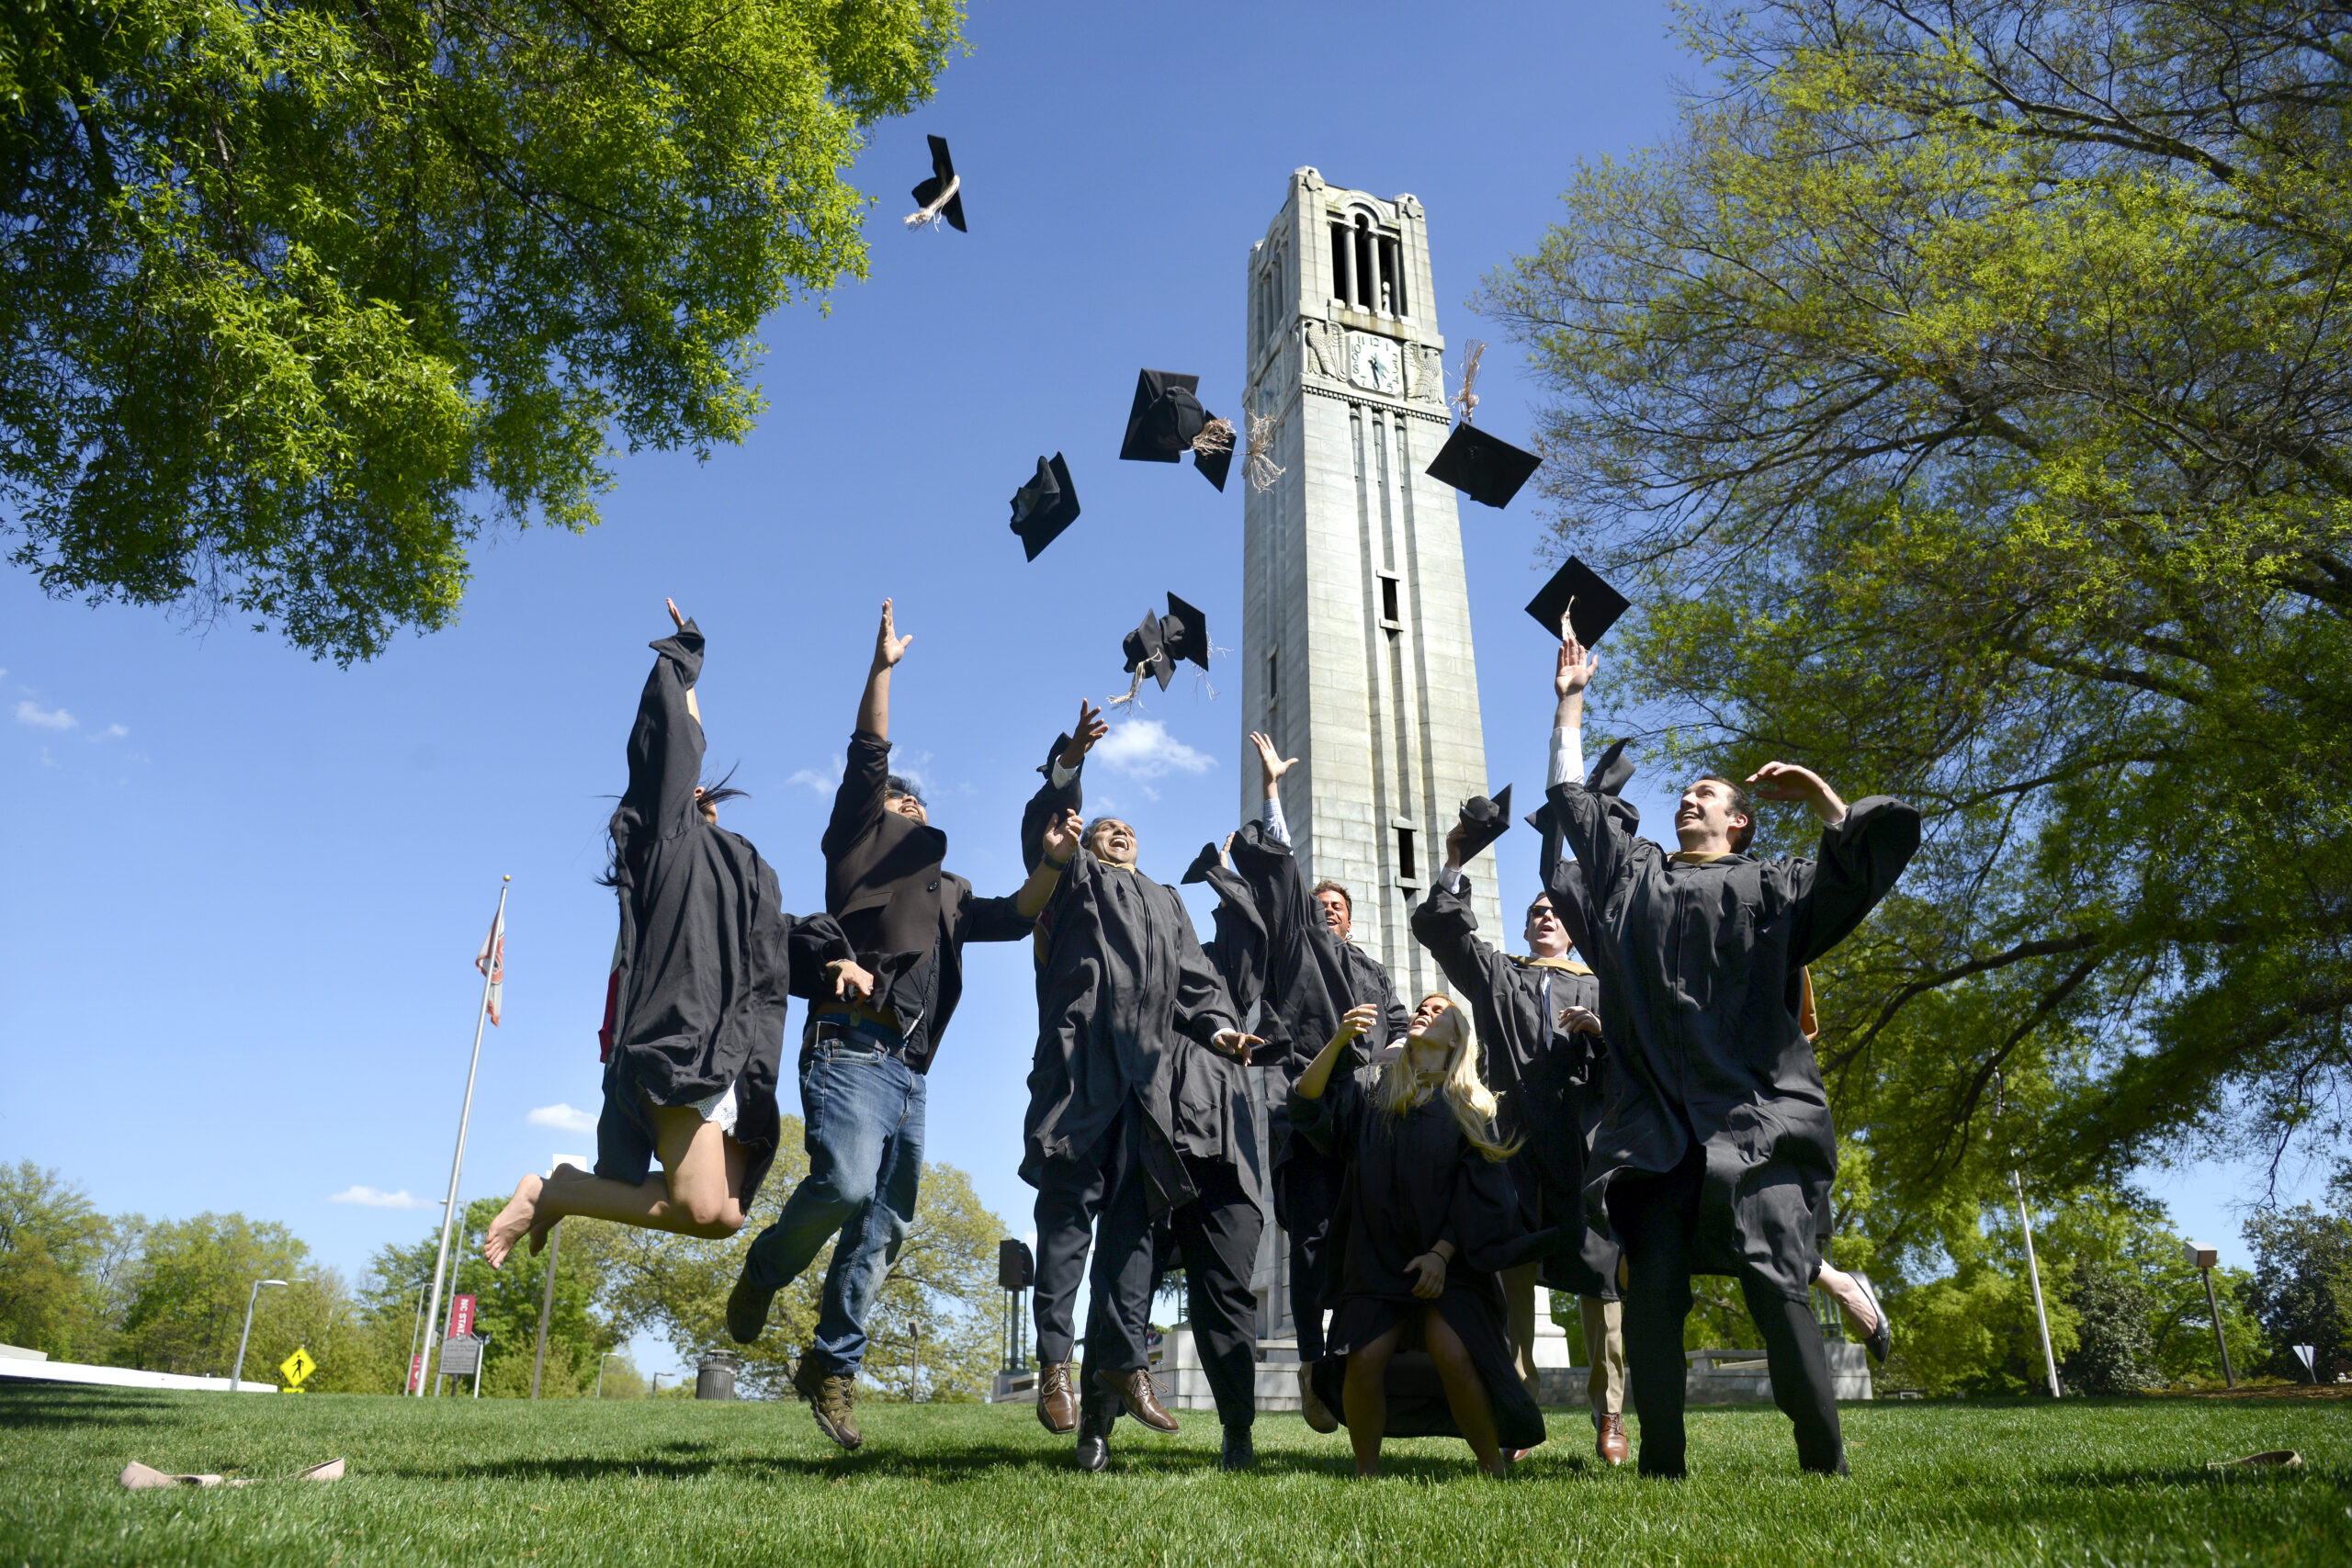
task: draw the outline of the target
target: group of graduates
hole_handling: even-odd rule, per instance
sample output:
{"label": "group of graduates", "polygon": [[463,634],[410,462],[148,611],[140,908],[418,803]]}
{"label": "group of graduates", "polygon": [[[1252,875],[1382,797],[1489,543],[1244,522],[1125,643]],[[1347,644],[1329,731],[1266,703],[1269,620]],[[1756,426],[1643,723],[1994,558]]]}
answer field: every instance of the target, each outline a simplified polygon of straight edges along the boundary
{"label": "group of graduates", "polygon": [[[1738,1279],[1806,1470],[1843,1472],[1842,1442],[1812,1288],[1828,1290],[1883,1358],[1890,1330],[1867,1281],[1825,1264],[1836,1142],[1811,1036],[1809,964],[1838,942],[1890,888],[1919,842],[1917,812],[1883,796],[1847,806],[1813,773],[1775,761],[1740,784],[1711,774],[1682,793],[1671,854],[1638,836],[1622,743],[1585,770],[1581,705],[1598,662],[1563,622],[1539,896],[1526,914],[1527,955],[1505,955],[1479,935],[1464,864],[1508,825],[1495,801],[1472,801],[1412,928],[1453,987],[1405,1009],[1383,966],[1351,942],[1351,897],[1334,881],[1308,885],[1293,853],[1279,784],[1295,762],[1257,735],[1265,807],[1183,873],[1216,893],[1214,938],[1204,945],[1177,889],[1142,875],[1131,824],[1083,816],[1083,763],[1109,728],[1091,705],[1052,745],[1020,827],[1025,882],[989,898],[952,872],[919,786],[889,770],[889,682],[908,647],[887,600],[823,849],[826,911],[785,914],[773,869],[717,816],[735,789],[702,777],[701,631],[675,609],[639,704],[606,876],[621,907],[602,1041],[605,1079],[595,1171],[524,1177],[483,1244],[493,1267],[571,1213],[709,1237],[740,1230],[776,1150],[785,1013],[792,995],[809,1003],[797,1064],[809,1172],[749,1249],[726,1314],[737,1342],[761,1335],[774,1297],[834,1242],[815,1332],[791,1380],[828,1438],[852,1450],[865,1321],[912,1223],[922,1158],[928,1069],[957,1008],[967,942],[1032,941],[1039,1017],[1020,1172],[1035,1189],[1038,1419],[1100,1471],[1118,1416],[1174,1431],[1150,1375],[1148,1308],[1168,1269],[1182,1267],[1190,1319],[1224,1431],[1223,1465],[1250,1467],[1259,1370],[1252,1276],[1268,1201],[1287,1236],[1301,1408],[1318,1431],[1347,1425],[1359,1474],[1376,1474],[1384,1436],[1458,1435],[1494,1475],[1544,1439],[1532,1355],[1537,1284],[1579,1298],[1597,1452],[1622,1463],[1628,1378],[1638,1400],[1643,1473],[1683,1473],[1683,1330],[1694,1272]],[[1757,798],[1808,803],[1825,826],[1815,859],[1748,855]],[[1261,1067],[1272,1149],[1261,1150],[1250,1066]],[[1082,1360],[1073,1324],[1081,1280],[1090,1293]]]}

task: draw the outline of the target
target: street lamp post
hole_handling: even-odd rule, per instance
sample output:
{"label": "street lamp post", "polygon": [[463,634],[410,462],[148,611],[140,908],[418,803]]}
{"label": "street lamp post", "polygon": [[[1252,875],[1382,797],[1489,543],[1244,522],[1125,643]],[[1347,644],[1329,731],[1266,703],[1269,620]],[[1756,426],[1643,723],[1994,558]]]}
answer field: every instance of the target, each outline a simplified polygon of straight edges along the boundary
{"label": "street lamp post", "polygon": [[2218,1264],[2218,1249],[2192,1241],[2183,1243],[2187,1260],[2199,1271],[2208,1301],[2211,1318],[2226,1386],[2234,1389],[2234,1380],[2211,1275],[2211,1269]]}
{"label": "street lamp post", "polygon": [[238,1392],[241,1380],[242,1367],[250,1337],[250,1331],[259,1290],[267,1287],[285,1287],[288,1281],[274,1279],[265,1279],[254,1281],[249,1293],[249,1302],[231,1382],[231,1392]]}
{"label": "street lamp post", "polygon": [[594,1396],[601,1400],[601,1389],[606,1362],[613,1359],[622,1356],[624,1352],[606,1352],[600,1357],[598,1374]]}

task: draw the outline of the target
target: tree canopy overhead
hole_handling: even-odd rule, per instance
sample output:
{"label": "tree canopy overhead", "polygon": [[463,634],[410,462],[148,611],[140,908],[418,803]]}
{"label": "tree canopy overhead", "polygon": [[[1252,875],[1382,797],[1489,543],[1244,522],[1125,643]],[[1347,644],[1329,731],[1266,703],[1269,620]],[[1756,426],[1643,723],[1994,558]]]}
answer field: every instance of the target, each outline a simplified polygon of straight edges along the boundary
{"label": "tree canopy overhead", "polygon": [[402,626],[433,630],[454,616],[467,579],[465,547],[485,525],[544,521],[578,530],[594,522],[613,443],[697,451],[742,436],[761,405],[749,376],[764,312],[865,270],[861,197],[842,177],[870,123],[923,102],[963,27],[960,0],[448,0],[414,7],[194,0],[23,0],[0,17],[0,524],[48,592],[251,616],[321,657],[368,659]]}
{"label": "tree canopy overhead", "polygon": [[[1602,682],[1676,761],[1742,767],[1776,755],[1815,764],[1849,794],[1902,792],[1931,811],[1930,843],[1879,919],[1825,968],[1821,1053],[1844,1125],[1860,1130],[1898,1244],[1923,1244],[1954,1193],[1989,1194],[2011,1145],[2050,1175],[2088,1180],[2163,1153],[2321,1150],[2346,1133],[2352,975],[2352,17],[2341,10],[2249,0],[1901,6],[1876,0],[1775,0],[1685,14],[1689,42],[1721,69],[1666,147],[1579,168],[1543,246],[1488,278],[1481,300],[1523,340],[1550,396],[1541,438],[1561,537],[1643,601]],[[1995,1129],[1996,1072],[2006,1075],[2007,1112]]]}

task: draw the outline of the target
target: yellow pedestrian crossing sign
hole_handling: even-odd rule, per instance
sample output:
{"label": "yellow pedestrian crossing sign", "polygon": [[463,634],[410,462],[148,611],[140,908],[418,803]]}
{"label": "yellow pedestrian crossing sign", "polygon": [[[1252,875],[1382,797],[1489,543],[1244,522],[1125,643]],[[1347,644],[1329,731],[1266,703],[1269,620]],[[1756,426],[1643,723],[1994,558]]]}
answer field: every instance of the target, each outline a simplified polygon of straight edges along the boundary
{"label": "yellow pedestrian crossing sign", "polygon": [[298,1347],[280,1365],[279,1370],[288,1382],[289,1389],[298,1391],[300,1384],[316,1371],[317,1365],[305,1348]]}

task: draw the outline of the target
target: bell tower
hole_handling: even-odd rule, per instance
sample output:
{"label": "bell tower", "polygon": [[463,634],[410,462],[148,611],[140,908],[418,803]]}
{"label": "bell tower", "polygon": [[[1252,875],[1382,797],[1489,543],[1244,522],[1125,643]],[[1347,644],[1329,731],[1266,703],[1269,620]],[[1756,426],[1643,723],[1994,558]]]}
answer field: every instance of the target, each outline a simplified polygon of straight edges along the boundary
{"label": "bell tower", "polygon": [[[1283,781],[1283,806],[1304,871],[1351,890],[1354,941],[1385,964],[1406,1006],[1445,981],[1409,933],[1409,911],[1425,896],[1463,801],[1488,788],[1455,491],[1423,473],[1450,428],[1424,209],[1410,194],[1386,198],[1328,185],[1313,167],[1295,170],[1283,207],[1250,254],[1246,405],[1253,416],[1276,422],[1271,457],[1283,470],[1265,491],[1245,485],[1243,730],[1261,729],[1301,764]],[[1518,934],[1502,924],[1490,851],[1468,866],[1481,932],[1500,947]],[[1243,745],[1243,816],[1254,816],[1261,797],[1254,754]]]}

